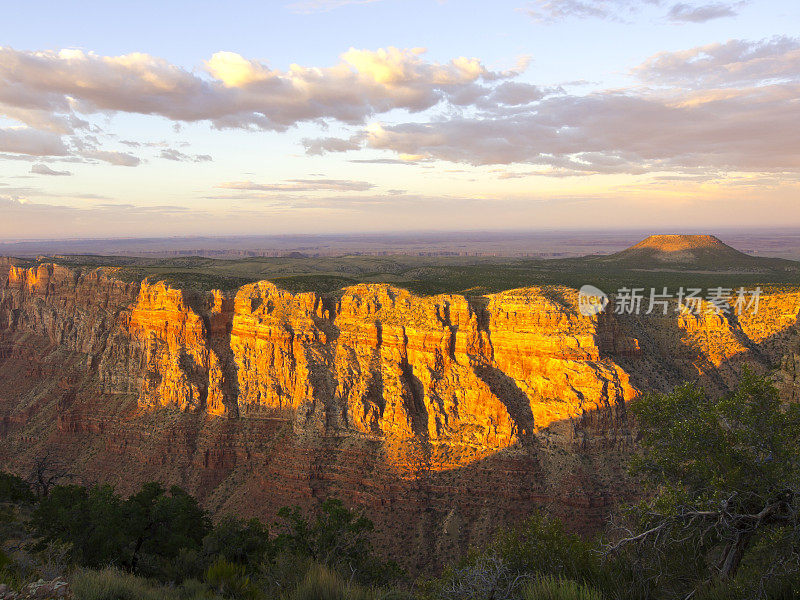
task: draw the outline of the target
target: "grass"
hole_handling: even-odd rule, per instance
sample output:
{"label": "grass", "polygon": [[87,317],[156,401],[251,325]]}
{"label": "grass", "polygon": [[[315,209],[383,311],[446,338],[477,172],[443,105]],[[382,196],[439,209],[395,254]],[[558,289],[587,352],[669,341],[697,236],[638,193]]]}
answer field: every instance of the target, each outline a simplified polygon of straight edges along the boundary
{"label": "grass", "polygon": [[309,570],[304,578],[290,596],[288,600],[380,600],[381,597],[379,593],[346,583],[340,575],[319,565],[313,565]]}
{"label": "grass", "polygon": [[585,585],[574,581],[556,577],[541,577],[531,582],[522,589],[521,600],[604,600],[604,596],[598,591]]}
{"label": "grass", "polygon": [[74,598],[82,600],[210,600],[215,597],[207,591],[207,587],[198,582],[189,580],[179,587],[169,587],[153,583],[147,580],[113,568],[107,568],[99,571],[91,570],[78,571],[73,578],[71,584]]}

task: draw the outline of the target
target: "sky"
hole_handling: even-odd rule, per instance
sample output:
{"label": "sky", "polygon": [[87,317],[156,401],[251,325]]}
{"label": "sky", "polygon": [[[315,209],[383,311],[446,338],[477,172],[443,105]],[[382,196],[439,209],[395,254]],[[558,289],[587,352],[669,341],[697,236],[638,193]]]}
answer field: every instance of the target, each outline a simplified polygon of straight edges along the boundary
{"label": "sky", "polygon": [[715,227],[800,227],[800,2],[789,0],[346,0],[61,2],[15,2],[0,25],[0,240],[207,235],[453,230],[645,228],[655,231],[713,231]]}

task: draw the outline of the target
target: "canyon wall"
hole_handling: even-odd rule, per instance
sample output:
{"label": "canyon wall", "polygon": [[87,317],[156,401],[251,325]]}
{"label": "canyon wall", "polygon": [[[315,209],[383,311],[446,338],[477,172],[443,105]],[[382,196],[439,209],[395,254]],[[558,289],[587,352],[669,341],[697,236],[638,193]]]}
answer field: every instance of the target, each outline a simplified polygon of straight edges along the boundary
{"label": "canyon wall", "polygon": [[758,314],[697,316],[671,309],[667,315],[579,315],[576,291],[565,287],[528,288],[473,298],[456,295],[421,297],[385,284],[357,285],[331,295],[286,292],[267,282],[250,283],[233,293],[181,291],[160,283],[125,284],[103,270],[81,272],[45,264],[29,269],[9,265],[0,282],[0,456],[10,468],[24,473],[35,459],[53,450],[82,482],[110,481],[126,492],[151,478],[184,485],[216,513],[235,512],[271,519],[280,506],[295,503],[311,507],[331,494],[362,508],[377,523],[379,546],[412,568],[443,563],[473,544],[485,542],[495,529],[545,506],[579,532],[597,527],[612,504],[635,497],[638,489],[623,475],[632,435],[624,407],[640,390],[665,390],[685,379],[698,379],[719,392],[731,384],[744,364],[762,373],[777,369],[776,379],[788,397],[796,390],[798,292],[773,290],[765,294]]}

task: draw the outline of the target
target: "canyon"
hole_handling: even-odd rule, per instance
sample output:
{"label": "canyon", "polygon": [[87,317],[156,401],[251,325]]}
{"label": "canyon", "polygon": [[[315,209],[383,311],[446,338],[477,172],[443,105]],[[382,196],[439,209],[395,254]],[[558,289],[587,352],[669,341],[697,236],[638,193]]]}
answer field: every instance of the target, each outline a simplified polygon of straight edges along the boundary
{"label": "canyon", "polygon": [[236,513],[272,521],[281,505],[313,507],[332,495],[361,510],[376,523],[376,546],[413,571],[438,568],[470,547],[487,542],[499,526],[510,525],[541,508],[563,519],[571,531],[595,532],[613,506],[640,497],[641,487],[625,473],[637,434],[626,407],[641,392],[666,391],[685,380],[698,380],[714,394],[728,390],[744,367],[771,375],[788,401],[797,396],[800,365],[800,288],[765,288],[757,311],[719,313],[703,309],[698,315],[671,304],[665,314],[580,314],[577,290],[562,286],[530,287],[489,294],[419,296],[389,284],[363,283],[328,294],[287,292],[264,280],[229,291],[194,292],[149,279],[136,284],[115,279],[113,268],[74,269],[50,262],[26,267],[0,259],[0,458],[8,469],[25,475],[42,455],[56,456],[81,483],[109,482],[125,493],[150,479],[178,484],[199,497],[212,514]]}

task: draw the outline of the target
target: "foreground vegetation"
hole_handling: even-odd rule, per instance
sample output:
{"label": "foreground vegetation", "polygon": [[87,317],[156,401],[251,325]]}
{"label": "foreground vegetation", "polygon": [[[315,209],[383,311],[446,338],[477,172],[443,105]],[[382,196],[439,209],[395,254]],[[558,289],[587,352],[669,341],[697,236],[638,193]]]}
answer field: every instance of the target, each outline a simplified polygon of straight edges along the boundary
{"label": "foreground vegetation", "polygon": [[281,509],[278,521],[270,525],[228,516],[213,524],[196,500],[180,488],[149,483],[125,499],[108,486],[44,485],[41,467],[29,482],[11,474],[0,474],[0,531],[4,543],[0,559],[0,583],[17,590],[35,579],[66,579],[73,597],[82,600],[191,600],[228,598],[306,600],[364,599],[473,600],[587,600],[795,598],[800,585],[800,404],[782,404],[774,387],[765,379],[745,372],[737,390],[722,398],[710,398],[697,386],[686,384],[665,395],[647,395],[635,403],[634,410],[642,435],[642,449],[630,468],[650,483],[647,501],[616,513],[602,536],[589,541],[568,533],[561,523],[542,514],[513,529],[501,531],[487,548],[476,549],[436,577],[413,579],[392,562],[377,557],[369,543],[372,522],[335,499],[328,499],[311,515],[294,506]]}

